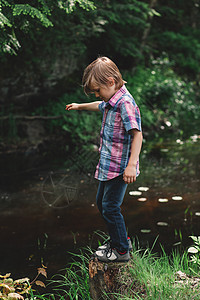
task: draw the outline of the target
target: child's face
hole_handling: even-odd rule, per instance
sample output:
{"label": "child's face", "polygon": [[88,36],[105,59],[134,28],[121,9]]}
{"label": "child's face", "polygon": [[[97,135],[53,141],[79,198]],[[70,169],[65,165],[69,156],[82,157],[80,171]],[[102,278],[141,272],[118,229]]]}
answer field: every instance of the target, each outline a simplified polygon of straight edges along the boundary
{"label": "child's face", "polygon": [[112,96],[116,93],[116,89],[115,84],[114,82],[108,82],[108,84],[106,85],[101,85],[101,86],[96,83],[93,83],[92,85],[91,92],[95,94],[96,97],[101,99],[102,101],[107,102],[109,101]]}

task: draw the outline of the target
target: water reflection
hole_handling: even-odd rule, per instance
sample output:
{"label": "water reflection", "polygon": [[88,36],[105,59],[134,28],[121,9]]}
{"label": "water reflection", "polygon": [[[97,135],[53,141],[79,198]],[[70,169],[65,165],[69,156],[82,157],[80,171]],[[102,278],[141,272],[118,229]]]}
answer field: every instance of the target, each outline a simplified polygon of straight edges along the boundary
{"label": "water reflection", "polygon": [[[43,262],[48,268],[50,275],[65,267],[66,263],[70,258],[68,251],[77,251],[82,246],[90,245],[95,248],[98,243],[99,236],[93,233],[97,230],[107,231],[95,204],[95,197],[98,183],[93,178],[91,168],[83,169],[85,162],[83,152],[80,161],[73,159],[67,162],[64,169],[58,171],[56,167],[52,173],[51,165],[46,171],[39,168],[28,176],[19,178],[15,189],[13,177],[5,186],[5,177],[1,187],[0,206],[0,223],[1,245],[0,249],[1,261],[1,273],[11,272],[13,277],[34,276],[37,268]],[[122,209],[125,216],[127,228],[130,236],[136,237],[141,247],[151,246],[158,236],[155,248],[159,249],[159,244],[162,243],[167,251],[189,243],[189,235],[199,235],[200,229],[200,187],[199,183],[200,173],[199,165],[200,161],[200,141],[184,143],[149,145],[148,149],[144,146],[141,158],[141,174],[138,178],[136,183],[129,185]],[[97,152],[91,154],[93,170],[97,159]]]}

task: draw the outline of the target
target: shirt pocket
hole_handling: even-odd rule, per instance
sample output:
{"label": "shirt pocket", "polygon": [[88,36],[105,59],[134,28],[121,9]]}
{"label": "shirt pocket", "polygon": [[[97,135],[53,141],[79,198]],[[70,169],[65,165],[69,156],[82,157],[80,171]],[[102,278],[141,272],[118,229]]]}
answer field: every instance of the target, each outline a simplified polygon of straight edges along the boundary
{"label": "shirt pocket", "polygon": [[106,121],[106,128],[108,139],[114,143],[123,143],[125,131],[125,128],[124,128],[120,113],[116,112],[111,115],[106,116],[108,117]]}

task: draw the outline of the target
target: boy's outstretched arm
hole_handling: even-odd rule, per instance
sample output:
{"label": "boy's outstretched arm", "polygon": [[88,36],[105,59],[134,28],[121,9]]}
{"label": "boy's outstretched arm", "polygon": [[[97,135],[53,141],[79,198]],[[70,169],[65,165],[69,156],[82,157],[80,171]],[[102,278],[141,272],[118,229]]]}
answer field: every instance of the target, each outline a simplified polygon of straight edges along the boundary
{"label": "boy's outstretched arm", "polygon": [[94,101],[96,102],[82,103],[73,103],[66,105],[66,110],[84,110],[95,111],[99,111],[99,104],[103,101]]}
{"label": "boy's outstretched arm", "polygon": [[124,172],[123,177],[124,181],[128,184],[133,182],[136,181],[136,169],[137,163],[141,149],[143,137],[141,132],[136,129],[132,129],[131,131],[130,129],[130,134],[133,135],[133,138],[131,146],[131,153],[128,164]]}

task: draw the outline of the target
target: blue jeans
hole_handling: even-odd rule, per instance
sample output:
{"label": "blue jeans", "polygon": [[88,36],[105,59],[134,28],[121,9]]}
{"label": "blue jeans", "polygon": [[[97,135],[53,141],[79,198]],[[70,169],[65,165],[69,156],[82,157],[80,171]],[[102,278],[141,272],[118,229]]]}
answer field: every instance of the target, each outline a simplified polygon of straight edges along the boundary
{"label": "blue jeans", "polygon": [[106,181],[101,181],[100,180],[96,198],[98,208],[107,226],[108,230],[111,240],[111,247],[117,249],[121,252],[127,251],[129,248],[127,240],[127,234],[124,219],[121,213],[120,207],[123,201],[127,186],[123,179],[123,174],[113,179]]}

